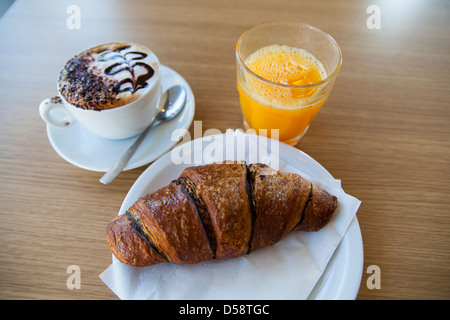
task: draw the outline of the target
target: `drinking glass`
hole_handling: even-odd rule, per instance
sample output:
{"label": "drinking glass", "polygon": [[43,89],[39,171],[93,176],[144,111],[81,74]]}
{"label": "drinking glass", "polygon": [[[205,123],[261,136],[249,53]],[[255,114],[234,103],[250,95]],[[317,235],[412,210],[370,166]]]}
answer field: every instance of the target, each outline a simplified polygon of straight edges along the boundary
{"label": "drinking glass", "polygon": [[342,53],[336,41],[328,34],[312,26],[303,23],[292,21],[272,21],[257,25],[244,32],[239,39],[236,46],[237,74],[237,84],[244,121],[245,130],[254,129],[257,133],[263,130],[270,137],[272,132],[276,132],[280,141],[293,145],[297,145],[307,131],[316,114],[328,98],[342,63]]}

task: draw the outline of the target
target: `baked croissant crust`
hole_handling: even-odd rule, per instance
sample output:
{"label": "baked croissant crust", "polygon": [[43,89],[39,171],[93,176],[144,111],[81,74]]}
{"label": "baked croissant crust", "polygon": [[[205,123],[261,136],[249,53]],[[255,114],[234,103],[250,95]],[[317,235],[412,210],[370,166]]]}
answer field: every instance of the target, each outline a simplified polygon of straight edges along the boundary
{"label": "baked croissant crust", "polygon": [[193,264],[208,260],[238,257],[263,247],[274,245],[285,237],[292,231],[318,231],[330,221],[338,205],[337,198],[297,174],[277,171],[263,164],[246,164],[242,162],[211,164],[186,168],[177,179],[155,192],[141,197],[123,214],[113,219],[107,227],[108,244],[113,254],[120,262],[137,267],[147,266],[165,262],[180,264]]}

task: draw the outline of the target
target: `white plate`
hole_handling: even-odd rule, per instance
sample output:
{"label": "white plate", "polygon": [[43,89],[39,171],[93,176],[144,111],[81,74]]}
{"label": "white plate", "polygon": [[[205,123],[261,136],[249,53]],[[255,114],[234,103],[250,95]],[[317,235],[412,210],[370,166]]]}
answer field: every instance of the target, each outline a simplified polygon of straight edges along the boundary
{"label": "white plate", "polygon": [[[355,216],[341,242],[335,251],[325,271],[313,290],[308,299],[322,299],[329,300],[333,299],[348,300],[356,298],[359,290],[362,275],[363,265],[363,246],[361,233],[358,221]],[[180,175],[183,169],[189,165],[185,164],[175,165],[171,159],[171,153],[168,152],[146,169],[136,181],[130,189],[124,200],[118,214],[120,214],[124,212],[140,197],[148,193],[153,192],[162,187]],[[281,143],[279,146],[279,156],[281,160],[318,180],[334,179],[330,173],[316,161],[305,153],[293,147]],[[192,153],[196,152],[197,148],[204,149],[208,142],[201,138],[190,142]],[[270,151],[270,143],[266,143],[268,151]],[[201,143],[195,143],[201,140]]]}
{"label": "white plate", "polygon": [[[128,148],[137,137],[133,137],[128,139],[114,140],[102,138],[90,132],[77,122],[67,127],[59,128],[47,124],[47,134],[50,142],[55,151],[64,159],[70,163],[83,169],[100,172],[106,172]],[[186,89],[187,95],[187,100],[183,111],[175,119],[152,128],[135,153],[124,170],[133,169],[147,164],[155,160],[173,147],[182,136],[171,139],[172,132],[177,128],[188,129],[192,123],[195,111],[195,102],[194,95],[189,85],[183,77],[173,70],[166,66],[161,65],[161,71],[162,89],[163,91],[177,84],[182,86]]]}

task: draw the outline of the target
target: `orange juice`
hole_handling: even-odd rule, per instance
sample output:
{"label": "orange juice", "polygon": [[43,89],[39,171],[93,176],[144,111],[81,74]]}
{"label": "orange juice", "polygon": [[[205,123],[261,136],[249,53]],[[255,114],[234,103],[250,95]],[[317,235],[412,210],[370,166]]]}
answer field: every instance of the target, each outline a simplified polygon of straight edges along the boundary
{"label": "orange juice", "polygon": [[238,89],[240,96],[240,103],[246,123],[250,128],[258,130],[267,128],[269,134],[271,129],[279,129],[279,140],[288,141],[296,138],[304,133],[320,108],[326,100],[326,95],[320,94],[316,87],[294,87],[317,83],[326,78],[326,72],[322,64],[311,54],[305,50],[285,45],[271,45],[262,48],[247,57],[245,64],[253,73],[269,81],[265,81],[253,76],[238,79]]}

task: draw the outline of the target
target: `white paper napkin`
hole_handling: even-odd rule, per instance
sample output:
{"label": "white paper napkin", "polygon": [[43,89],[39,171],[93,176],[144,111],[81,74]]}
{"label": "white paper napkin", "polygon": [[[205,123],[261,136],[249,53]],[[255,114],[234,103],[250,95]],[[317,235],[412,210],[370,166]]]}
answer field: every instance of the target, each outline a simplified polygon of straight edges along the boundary
{"label": "white paper napkin", "polygon": [[320,278],[335,250],[344,236],[360,205],[360,201],[344,192],[339,180],[331,179],[317,180],[281,160],[273,147],[273,152],[267,152],[267,140],[258,139],[258,136],[245,134],[239,130],[229,130],[223,135],[208,138],[220,146],[213,153],[203,155],[203,163],[227,160],[244,160],[248,163],[260,162],[283,171],[300,174],[316,185],[326,190],[337,197],[339,203],[332,221],[319,232],[293,232],[284,239],[272,247],[258,249],[250,254],[239,258],[223,260],[206,261],[195,265],[179,265],[164,263],[143,268],[136,268],[122,264],[113,257],[113,263],[98,277],[121,299],[192,299],[196,300],[207,299],[306,299]]}

